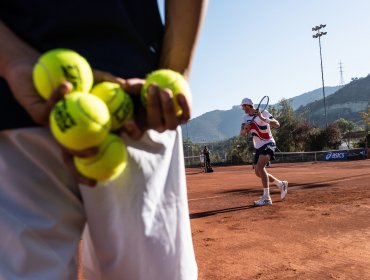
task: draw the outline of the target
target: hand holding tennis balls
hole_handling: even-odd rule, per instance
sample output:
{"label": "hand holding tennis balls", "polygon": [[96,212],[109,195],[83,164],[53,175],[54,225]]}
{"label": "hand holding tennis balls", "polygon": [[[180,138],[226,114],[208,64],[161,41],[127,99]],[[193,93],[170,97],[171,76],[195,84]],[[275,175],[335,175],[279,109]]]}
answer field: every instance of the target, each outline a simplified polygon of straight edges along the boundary
{"label": "hand holding tennis balls", "polygon": [[105,103],[100,98],[88,93],[73,92],[67,95],[61,100],[56,103],[50,114],[50,128],[53,135],[60,144],[65,147],[72,150],[83,150],[101,144],[108,134],[110,130],[110,113]]}
{"label": "hand holding tennis balls", "polygon": [[73,87],[72,91],[89,92],[93,83],[93,74],[90,66],[86,59],[73,50],[59,48],[48,51],[42,55],[34,66],[33,71],[33,79],[35,87],[38,92],[45,100],[49,99],[52,92],[63,82],[67,81],[71,83]]}
{"label": "hand holding tennis balls", "polygon": [[[72,85],[71,91],[55,104],[49,115],[49,122],[51,131],[56,140],[68,150],[64,150],[68,158],[73,159],[73,163],[78,172],[87,178],[98,181],[111,180],[120,174],[126,166],[127,151],[125,145],[120,137],[109,133],[113,123],[113,129],[117,129],[133,116],[133,104],[130,98],[117,84],[105,82],[97,85],[92,94],[89,93],[93,84],[93,75],[89,63],[80,55],[72,50],[64,49],[54,49],[43,54],[33,68],[33,76],[34,86],[43,99],[51,101],[51,94],[63,83],[67,81]],[[98,147],[98,154],[88,157],[73,156],[94,147]]]}
{"label": "hand holding tennis balls", "polygon": [[88,178],[93,179],[97,181],[106,181],[113,180],[123,172],[126,167],[127,163],[127,150],[126,146],[123,141],[120,137],[114,134],[108,134],[104,141],[99,145],[99,153],[92,157],[74,157],[74,162],[75,166],[79,173]]}
{"label": "hand holding tennis balls", "polygon": [[104,101],[108,108],[111,116],[111,129],[116,130],[120,128],[129,120],[133,117],[134,106],[130,96],[125,92],[119,84],[111,82],[104,82],[96,84],[92,89],[90,93],[98,97],[103,101]]}
{"label": "hand holding tennis balls", "polygon": [[184,95],[189,103],[191,102],[191,94],[189,85],[185,78],[179,73],[175,71],[168,69],[161,69],[154,71],[147,75],[146,80],[142,88],[141,95],[142,101],[145,106],[147,104],[147,100],[148,88],[150,84],[156,84],[161,90],[166,88],[171,90],[173,94],[173,101],[175,109],[176,115],[178,117],[182,115],[183,111],[178,102],[176,96],[180,93]]}

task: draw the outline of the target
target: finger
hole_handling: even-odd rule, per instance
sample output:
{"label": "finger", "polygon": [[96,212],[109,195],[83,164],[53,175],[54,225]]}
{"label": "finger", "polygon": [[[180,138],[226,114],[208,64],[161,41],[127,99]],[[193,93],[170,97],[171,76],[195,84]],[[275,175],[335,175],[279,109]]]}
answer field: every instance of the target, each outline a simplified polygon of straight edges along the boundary
{"label": "finger", "polygon": [[73,87],[71,83],[67,82],[63,82],[53,91],[49,98],[46,102],[46,106],[42,106],[42,113],[39,114],[43,116],[43,125],[47,127],[49,127],[49,116],[51,111],[56,103],[60,100],[67,94],[71,91]]}
{"label": "finger", "polygon": [[96,186],[97,185],[97,181],[86,177],[80,174],[77,170],[76,168],[76,172],[75,177],[78,183],[92,188]]}
{"label": "finger", "polygon": [[124,88],[125,83],[126,85],[126,80],[122,78],[118,77],[116,77],[114,82],[120,85],[122,89],[123,88]]}
{"label": "finger", "polygon": [[72,91],[73,87],[71,83],[69,82],[63,82],[53,91],[50,97],[47,101],[47,106],[51,108],[61,99],[67,94]]}
{"label": "finger", "polygon": [[137,78],[131,78],[133,79],[128,79],[121,85],[126,92],[131,94],[134,95],[138,95],[138,97],[141,93],[141,89],[145,82],[145,80]]}
{"label": "finger", "polygon": [[147,119],[149,128],[155,129],[156,130],[160,132],[164,131],[164,128],[162,115],[161,100],[159,94],[160,94],[159,89],[156,85],[153,84],[148,87],[147,102]]}
{"label": "finger", "polygon": [[182,94],[177,94],[175,98],[176,98],[179,105],[182,109],[182,114],[179,119],[181,125],[185,123],[189,120],[191,116],[191,112],[190,105],[188,102],[187,98]]}
{"label": "finger", "polygon": [[135,140],[139,140],[142,136],[144,133],[144,131],[139,128],[135,122],[136,121],[131,120],[127,122],[126,123],[123,128],[123,131],[127,133],[131,138]]}
{"label": "finger", "polygon": [[96,83],[105,82],[103,81],[113,82],[117,82],[117,80],[124,80],[124,79],[116,77],[116,76],[108,72],[99,70],[93,69],[94,82]]}
{"label": "finger", "polygon": [[171,90],[167,89],[162,89],[164,90],[160,90],[160,95],[159,93],[160,98],[163,117],[164,123],[165,128],[168,129],[173,130],[177,128],[178,122],[176,115],[175,109],[174,108],[174,104],[172,98],[173,98],[173,94]]}
{"label": "finger", "polygon": [[65,147],[61,148],[65,150],[65,152],[73,156],[82,157],[82,158],[91,157],[97,155],[99,151],[99,147],[97,146],[82,150],[72,150]]}
{"label": "finger", "polygon": [[116,83],[120,85],[124,90],[126,92],[131,95],[134,95],[139,96],[141,92],[141,89],[145,81],[145,80],[138,78],[124,79],[120,77],[118,77],[108,72],[103,71],[94,69],[93,71],[94,79],[95,83],[98,83],[106,81]]}
{"label": "finger", "polygon": [[106,82],[110,82],[119,84],[122,88],[124,88],[126,83],[126,80],[120,77],[118,77],[108,72],[103,71],[94,69],[93,72],[95,84],[97,83]]}
{"label": "finger", "polygon": [[69,153],[67,149],[62,148],[62,154],[63,160],[67,168],[72,175],[78,183],[86,185],[90,187],[94,187],[97,183],[97,181],[86,177],[79,173],[76,167],[75,166],[73,158],[73,155]]}

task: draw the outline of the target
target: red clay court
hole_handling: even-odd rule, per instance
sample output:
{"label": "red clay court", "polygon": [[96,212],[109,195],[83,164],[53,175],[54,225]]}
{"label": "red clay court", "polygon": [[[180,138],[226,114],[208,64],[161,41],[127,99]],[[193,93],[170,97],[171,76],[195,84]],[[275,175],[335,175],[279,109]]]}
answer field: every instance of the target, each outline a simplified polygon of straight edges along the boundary
{"label": "red clay court", "polygon": [[193,240],[199,271],[199,280],[292,279],[370,279],[370,159],[354,161],[283,164],[274,164],[267,170],[278,178],[289,181],[289,190],[285,201],[280,201],[280,194],[276,186],[270,186],[273,202],[273,206],[254,207],[253,203],[262,193],[262,187],[250,165],[225,167],[214,167],[214,173],[201,173],[200,168],[187,168],[188,193]]}

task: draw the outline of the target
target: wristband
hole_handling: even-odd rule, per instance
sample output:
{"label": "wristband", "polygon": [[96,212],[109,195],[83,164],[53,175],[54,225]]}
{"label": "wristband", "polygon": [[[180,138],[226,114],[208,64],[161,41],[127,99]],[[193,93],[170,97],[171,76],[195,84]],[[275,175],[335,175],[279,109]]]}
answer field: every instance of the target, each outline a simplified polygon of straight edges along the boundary
{"label": "wristband", "polygon": [[270,119],[265,119],[265,123],[269,124],[270,123]]}

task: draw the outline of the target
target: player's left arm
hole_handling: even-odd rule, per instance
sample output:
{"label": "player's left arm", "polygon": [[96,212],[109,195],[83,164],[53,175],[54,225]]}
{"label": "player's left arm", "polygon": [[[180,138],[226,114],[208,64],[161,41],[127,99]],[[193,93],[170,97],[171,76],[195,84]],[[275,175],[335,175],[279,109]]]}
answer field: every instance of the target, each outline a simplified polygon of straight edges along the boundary
{"label": "player's left arm", "polygon": [[280,126],[280,125],[279,121],[274,118],[269,112],[265,111],[262,113],[258,112],[260,113],[258,115],[261,120],[266,123],[270,125],[271,128],[279,128]]}
{"label": "player's left arm", "polygon": [[279,128],[280,126],[280,125],[279,121],[273,118],[270,118],[272,119],[268,119],[270,120],[269,124],[271,128]]}

